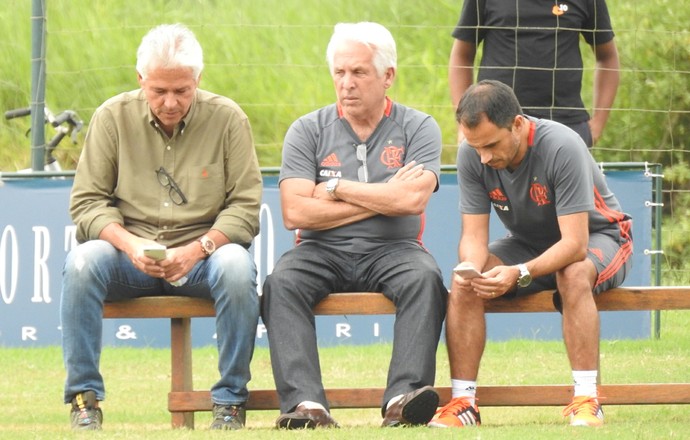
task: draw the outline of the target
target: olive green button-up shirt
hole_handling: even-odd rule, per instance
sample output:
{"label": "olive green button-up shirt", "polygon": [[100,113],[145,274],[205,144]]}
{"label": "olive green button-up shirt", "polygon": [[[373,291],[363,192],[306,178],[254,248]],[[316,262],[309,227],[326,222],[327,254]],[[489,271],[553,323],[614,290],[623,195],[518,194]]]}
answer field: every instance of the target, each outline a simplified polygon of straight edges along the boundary
{"label": "olive green button-up shirt", "polygon": [[[70,212],[77,229],[77,240],[81,242],[99,238],[100,233],[108,224],[117,223],[135,235],[173,247],[193,241],[211,229],[218,229],[234,242],[248,247],[259,230],[259,213],[262,191],[262,179],[254,146],[250,123],[246,115],[236,103],[228,98],[199,89],[188,113],[170,139],[158,125],[141,90],[123,93],[108,100],[97,109],[90,123],[71,192]],[[156,172],[161,166],[168,172],[187,199],[187,204],[177,205],[171,200],[170,189],[159,182]]]}

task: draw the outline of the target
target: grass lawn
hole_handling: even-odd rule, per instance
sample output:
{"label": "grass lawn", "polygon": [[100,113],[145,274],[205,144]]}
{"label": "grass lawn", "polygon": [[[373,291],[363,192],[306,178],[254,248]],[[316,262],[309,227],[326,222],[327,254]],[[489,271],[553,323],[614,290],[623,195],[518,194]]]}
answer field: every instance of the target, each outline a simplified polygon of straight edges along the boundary
{"label": "grass lawn", "polygon": [[[376,439],[380,438],[499,439],[586,439],[590,438],[675,439],[690,438],[690,407],[686,405],[605,406],[606,425],[599,429],[571,428],[560,415],[561,407],[481,408],[484,423],[481,427],[462,430],[433,430],[425,428],[379,429],[381,418],[378,409],[354,410],[334,410],[333,415],[343,427],[339,430],[299,432],[276,431],[272,427],[278,411],[252,411],[248,413],[246,430],[236,433],[209,433],[210,413],[196,413],[196,431],[171,430],[166,404],[169,381],[169,351],[165,349],[107,348],[103,352],[101,369],[106,380],[108,398],[103,404],[105,430],[94,437],[102,439],[190,439],[239,435],[245,438],[297,438]],[[72,433],[69,428],[68,407],[62,404],[62,388],[64,373],[59,346],[33,349],[0,348],[0,364],[4,376],[0,382],[0,439],[61,439],[84,438],[85,433]],[[601,341],[602,374],[604,383],[659,382],[690,382],[690,311],[662,312],[662,339]],[[557,341],[514,340],[488,343],[480,374],[480,384],[525,384],[570,383],[570,375],[562,343]],[[321,350],[325,385],[329,387],[368,386],[383,386],[391,349],[389,345],[330,347]],[[217,377],[215,347],[195,348],[195,384],[198,389],[208,389]],[[253,378],[250,389],[273,388],[268,349],[257,348],[253,362]],[[438,349],[437,386],[449,385],[447,358],[444,345]]]}

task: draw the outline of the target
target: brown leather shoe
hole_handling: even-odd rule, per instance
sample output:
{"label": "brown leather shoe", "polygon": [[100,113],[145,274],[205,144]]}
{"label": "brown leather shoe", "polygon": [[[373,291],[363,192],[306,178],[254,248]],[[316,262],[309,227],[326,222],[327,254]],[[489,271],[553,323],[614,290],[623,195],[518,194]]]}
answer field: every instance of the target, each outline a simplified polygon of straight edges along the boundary
{"label": "brown leather shoe", "polygon": [[399,400],[393,404],[386,410],[384,419],[382,425],[384,427],[405,426],[426,425],[433,417],[437,409],[439,401],[439,396],[432,386],[426,386],[406,394]]}
{"label": "brown leather shoe", "polygon": [[332,418],[328,412],[322,409],[308,409],[303,406],[305,405],[298,405],[293,412],[289,413],[281,414],[276,421],[276,426],[279,428],[289,429],[314,428],[338,428],[339,426],[336,421]]}

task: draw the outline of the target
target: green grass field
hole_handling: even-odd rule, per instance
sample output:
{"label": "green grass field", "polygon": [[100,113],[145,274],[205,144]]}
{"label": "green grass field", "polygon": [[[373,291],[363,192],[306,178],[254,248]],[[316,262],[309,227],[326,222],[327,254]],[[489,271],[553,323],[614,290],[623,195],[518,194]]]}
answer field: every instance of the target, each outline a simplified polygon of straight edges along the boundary
{"label": "green grass field", "polygon": [[[425,428],[379,429],[381,418],[378,409],[356,410],[334,410],[333,415],[343,427],[338,430],[307,432],[285,432],[272,429],[278,411],[249,411],[246,430],[239,433],[209,433],[210,413],[196,413],[196,431],[171,430],[166,404],[169,387],[169,350],[163,349],[109,348],[104,350],[101,369],[106,381],[108,396],[102,407],[104,411],[104,431],[95,436],[102,439],[189,439],[239,435],[245,438],[324,438],[347,439],[407,438],[500,439],[586,439],[590,438],[643,439],[690,439],[690,409],[687,405],[605,406],[606,426],[596,429],[572,429],[560,415],[561,407],[481,408],[484,426],[463,430],[433,430]],[[59,346],[33,349],[0,348],[3,378],[0,382],[0,439],[42,439],[85,438],[84,434],[74,434],[69,430],[68,406],[62,404],[62,388],[64,373]],[[690,312],[662,312],[662,339],[601,341],[601,369],[604,383],[659,382],[688,382],[690,354]],[[514,340],[488,343],[480,374],[480,384],[566,384],[572,382],[561,341]],[[387,345],[325,347],[321,351],[325,385],[329,387],[368,386],[383,387],[391,348]],[[217,378],[215,347],[195,348],[195,384],[198,389],[208,389]],[[249,389],[273,388],[268,349],[257,348],[252,365],[253,377]],[[438,349],[437,386],[449,385],[447,358],[444,345]]]}
{"label": "green grass field", "polygon": [[[334,24],[339,21],[374,20],[389,26],[398,42],[400,72],[390,96],[435,116],[444,133],[443,164],[455,164],[455,127],[446,79],[451,27],[456,23],[461,2],[443,1],[428,2],[352,0],[237,0],[222,2],[215,0],[96,0],[46,0],[48,10],[47,103],[53,110],[74,109],[87,121],[98,104],[119,92],[137,87],[133,66],[136,47],[145,31],[158,23],[182,21],[192,27],[204,46],[207,64],[201,87],[233,97],[251,118],[261,166],[279,166],[282,138],[289,124],[300,115],[335,100],[326,66],[324,50]],[[169,382],[169,350],[105,348],[101,364],[109,395],[104,404],[105,430],[94,437],[101,439],[198,439],[211,437],[376,439],[380,438],[525,439],[690,439],[690,405],[633,406],[605,406],[606,426],[595,430],[570,428],[560,415],[561,407],[482,408],[483,427],[476,429],[442,431],[423,428],[382,430],[379,410],[335,410],[333,414],[343,429],[312,432],[278,432],[272,428],[278,411],[249,412],[246,430],[239,433],[209,433],[210,413],[197,413],[197,431],[172,430],[166,405]],[[666,150],[680,141],[664,139],[663,123],[657,123],[674,100],[666,97],[664,81],[684,79],[690,8],[682,2],[609,0],[621,54],[623,77],[614,114],[596,153],[598,160],[608,160],[607,150],[621,149],[624,160],[646,160],[645,151]],[[0,439],[68,439],[88,437],[70,432],[67,406],[62,404],[63,369],[60,348],[0,348]],[[690,382],[690,311],[662,313],[662,339],[605,341],[601,342],[603,383],[654,382]],[[488,344],[481,371],[480,384],[571,383],[571,378],[562,342],[514,341]],[[0,95],[2,111],[30,103],[31,0],[1,0],[0,18],[6,37],[0,43]],[[321,350],[326,386],[384,386],[390,351],[389,345],[325,348]],[[29,166],[28,120],[0,120],[0,170],[11,171]],[[195,385],[206,389],[217,379],[215,347],[195,349]],[[251,389],[274,387],[267,349],[256,349]],[[73,168],[83,143],[83,133],[77,145],[62,143],[58,155],[65,168]],[[449,386],[446,347],[438,348],[437,386]],[[658,96],[665,106],[647,103],[643,98]],[[639,141],[658,138],[662,148]],[[584,94],[589,97],[592,81],[587,76]],[[591,66],[592,55],[587,52],[586,63]],[[683,82],[676,89],[687,93]],[[675,207],[678,218],[684,211]]]}

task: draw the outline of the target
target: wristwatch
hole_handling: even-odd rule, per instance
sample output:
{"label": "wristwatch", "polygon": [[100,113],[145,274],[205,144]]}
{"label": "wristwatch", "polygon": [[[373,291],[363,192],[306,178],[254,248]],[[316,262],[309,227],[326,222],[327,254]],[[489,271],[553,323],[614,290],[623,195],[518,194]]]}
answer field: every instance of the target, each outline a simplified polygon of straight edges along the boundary
{"label": "wristwatch", "polygon": [[337,187],[339,182],[339,178],[332,178],[327,181],[326,190],[329,195],[334,199],[338,199],[335,193]]}
{"label": "wristwatch", "polygon": [[525,287],[529,286],[532,281],[532,277],[525,264],[518,264],[517,266],[520,272],[520,274],[517,281],[517,285],[524,288]]}
{"label": "wristwatch", "polygon": [[216,245],[214,241],[210,238],[208,236],[204,235],[198,241],[200,242],[202,251],[207,257],[211,256],[216,249]]}

